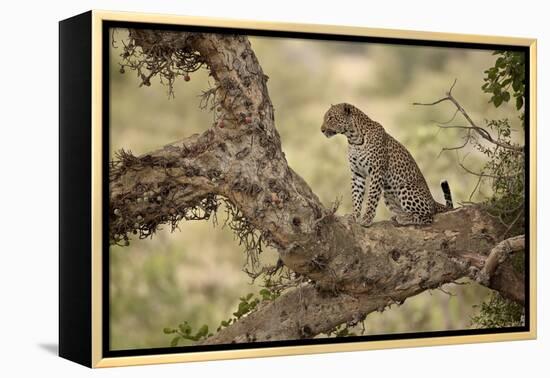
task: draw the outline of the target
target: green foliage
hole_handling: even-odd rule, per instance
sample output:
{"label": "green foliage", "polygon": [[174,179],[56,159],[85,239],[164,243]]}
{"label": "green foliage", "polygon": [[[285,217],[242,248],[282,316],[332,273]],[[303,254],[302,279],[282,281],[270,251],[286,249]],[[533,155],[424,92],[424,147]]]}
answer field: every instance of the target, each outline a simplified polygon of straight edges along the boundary
{"label": "green foliage", "polygon": [[[352,330],[355,326],[357,324],[354,324],[342,323],[326,333],[327,337],[350,337],[357,336],[357,333],[353,332]],[[361,334],[363,334],[365,329],[363,323],[363,328],[361,332]]]}
{"label": "green foliage", "polygon": [[479,314],[471,318],[472,327],[477,328],[491,328],[512,327],[523,326],[524,322],[524,308],[519,304],[504,298],[497,293],[492,293],[488,301],[481,304]]}
{"label": "green foliage", "polygon": [[[506,148],[506,146],[519,147],[516,136],[509,120],[505,119],[486,120],[485,129],[497,143],[486,143],[484,139],[468,138],[474,148],[482,153],[487,159],[485,164],[479,175],[479,180],[476,189],[480,189],[482,181],[489,181],[492,192],[492,196],[487,200],[488,210],[500,218],[502,222],[508,226],[507,234],[502,236],[510,236],[522,232],[525,194],[525,164],[523,151],[512,148]],[[512,95],[516,100],[516,110],[520,112],[518,116],[523,122],[524,114],[521,110],[524,106],[525,90],[525,57],[524,53],[509,51],[495,51],[493,55],[498,56],[493,66],[485,71],[484,83],[481,87],[483,91],[492,95],[490,100],[497,109],[503,102],[508,102]]]}
{"label": "green foliage", "polygon": [[233,311],[233,316],[237,319],[239,319],[249,313],[253,311],[259,303],[261,301],[257,298],[253,298],[253,293],[249,293],[244,297],[240,297],[240,301],[237,309],[234,313]]}
{"label": "green foliage", "polygon": [[[263,288],[259,293],[259,297],[254,295],[253,293],[249,293],[245,296],[239,297],[239,303],[236,310],[231,314],[234,316],[226,320],[222,320],[216,330],[217,333],[222,329],[229,326],[233,323],[257,309],[259,304],[266,301],[271,301],[277,298],[280,294],[267,288]],[[214,334],[208,332],[209,330],[208,325],[203,324],[196,333],[187,321],[185,321],[177,326],[179,328],[164,328],[163,330],[164,334],[173,335],[170,345],[173,347],[178,346],[179,343],[184,340],[189,340],[195,342],[212,336]]]}
{"label": "green foliage", "polygon": [[177,328],[164,328],[163,330],[164,334],[174,335],[169,346],[174,347],[178,345],[180,341],[189,340],[195,342],[213,335],[207,331],[209,330],[207,325],[201,326],[198,330],[194,332],[192,328],[187,321],[182,322],[184,323],[179,324]]}
{"label": "green foliage", "polygon": [[232,323],[245,316],[257,309],[258,305],[266,301],[271,301],[276,299],[280,294],[267,288],[262,288],[259,293],[260,297],[255,297],[253,293],[249,293],[245,296],[240,297],[239,300],[240,300],[236,310],[232,313],[233,317],[226,320],[222,320],[217,330],[219,332],[223,328],[228,326]]}
{"label": "green foliage", "polygon": [[[487,161],[482,171],[482,179],[490,180],[492,192],[492,197],[487,200],[488,209],[492,214],[497,216],[510,228],[505,236],[513,236],[522,232],[524,223],[522,217],[524,209],[525,193],[525,164],[523,152],[519,152],[511,149],[503,148],[497,145],[485,145],[477,142],[473,145],[487,157]],[[496,140],[507,145],[514,145],[512,137],[512,128],[507,118],[500,120],[491,120],[486,122],[486,129],[496,134]]]}
{"label": "green foliage", "polygon": [[[489,211],[500,218],[507,228],[503,238],[524,233],[525,173],[524,151],[517,151],[492,144],[487,147],[478,141],[474,141],[474,146],[487,157],[487,162],[480,177],[480,181],[485,178],[490,178],[493,195],[487,202]],[[494,54],[499,56],[496,61],[494,66],[485,71],[485,83],[482,87],[484,92],[492,94],[490,101],[498,108],[503,102],[507,102],[511,99],[510,90],[515,100],[516,110],[520,111],[524,107],[525,93],[525,57],[523,53],[497,50]],[[488,300],[481,304],[479,314],[471,318],[472,326],[476,328],[494,328],[518,326],[523,325],[524,308],[519,304],[504,298],[495,291]],[[486,128],[496,135],[496,140],[507,145],[513,145],[513,130],[508,119],[486,121]],[[512,264],[517,271],[524,272],[524,253],[513,255]],[[524,112],[520,112],[519,118],[524,121]]]}
{"label": "green foliage", "polygon": [[484,79],[485,82],[482,87],[483,91],[492,95],[489,101],[493,103],[498,108],[504,102],[509,102],[513,96],[517,110],[523,109],[525,97],[525,55],[523,52],[505,51],[495,51],[494,54],[498,56],[494,66],[484,71],[486,75]]}

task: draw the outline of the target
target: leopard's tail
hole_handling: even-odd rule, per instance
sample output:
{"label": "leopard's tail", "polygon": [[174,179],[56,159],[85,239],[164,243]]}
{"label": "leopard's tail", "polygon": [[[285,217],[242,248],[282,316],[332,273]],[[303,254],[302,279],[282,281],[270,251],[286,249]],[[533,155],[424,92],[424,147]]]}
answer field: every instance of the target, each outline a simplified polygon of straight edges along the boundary
{"label": "leopard's tail", "polygon": [[445,205],[437,203],[436,204],[436,212],[443,212],[451,210],[454,208],[452,197],[449,184],[446,180],[442,180],[440,184],[442,189],[445,201]]}

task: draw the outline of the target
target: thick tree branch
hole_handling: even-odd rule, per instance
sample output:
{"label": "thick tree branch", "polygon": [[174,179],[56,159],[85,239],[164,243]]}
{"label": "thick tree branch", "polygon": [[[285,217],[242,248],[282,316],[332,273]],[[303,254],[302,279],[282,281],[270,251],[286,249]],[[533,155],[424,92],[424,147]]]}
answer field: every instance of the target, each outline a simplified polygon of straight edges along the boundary
{"label": "thick tree branch", "polygon": [[[220,343],[312,337],[345,322],[353,322],[371,312],[398,303],[427,289],[435,288],[463,277],[476,277],[504,231],[502,224],[479,207],[469,206],[436,216],[433,224],[422,227],[395,227],[391,222],[381,222],[365,228],[325,208],[304,180],[288,166],[274,124],[273,109],[267,93],[266,80],[246,38],[239,36],[130,30],[134,44],[158,59],[172,59],[170,51],[196,51],[200,62],[208,67],[216,82],[213,100],[218,121],[202,134],[192,136],[153,152],[137,157],[129,153],[121,153],[113,163],[110,174],[110,239],[112,243],[127,243],[131,235],[150,236],[165,223],[175,227],[182,220],[204,219],[213,215],[223,200],[238,211],[240,237],[259,232],[263,241],[276,248],[281,259],[288,268],[308,279],[309,283],[288,292],[208,339],[205,343]],[[501,269],[484,269],[489,278],[482,283],[519,302],[523,302],[523,278],[514,271],[504,269],[510,262],[504,261]],[[503,271],[515,275],[513,280],[498,280]]]}
{"label": "thick tree branch", "polygon": [[[476,280],[484,285],[489,286],[493,281],[493,286],[501,286],[502,282],[497,283],[498,278],[496,278],[495,272],[499,269],[505,269],[499,276],[506,276],[508,280],[512,280],[516,278],[513,275],[514,270],[508,271],[511,267],[509,265],[504,267],[503,263],[514,253],[526,250],[525,249],[525,239],[524,235],[520,235],[502,241],[493,248],[487,257],[483,266],[477,275]],[[516,301],[523,302],[523,300],[518,300],[516,297],[520,296],[522,299],[524,294],[522,293],[509,292],[507,296]]]}
{"label": "thick tree branch", "polygon": [[[382,311],[393,304],[400,305],[408,298],[418,294],[427,289],[438,287],[447,282],[452,282],[464,276],[471,276],[480,281],[480,277],[488,278],[483,284],[497,290],[507,288],[500,292],[510,299],[523,303],[524,296],[523,276],[514,271],[510,265],[504,264],[506,254],[523,249],[521,236],[499,243],[487,256],[473,252],[448,251],[448,258],[456,261],[458,268],[433,272],[443,267],[434,265],[426,280],[407,284],[400,283],[400,273],[396,272],[391,278],[395,281],[395,288],[387,290],[384,294],[370,294],[350,295],[346,293],[337,294],[320,291],[311,283],[288,292],[272,302],[267,303],[251,314],[198,344],[216,344],[297,339],[308,338],[331,330],[342,323],[355,324],[363,319],[371,312]],[[432,253],[427,252],[435,261],[439,260]],[[414,268],[405,264],[404,269],[414,269]],[[503,285],[504,282],[514,282],[509,286]],[[374,227],[388,227],[383,224],[378,224]],[[398,255],[394,251],[392,259]]]}

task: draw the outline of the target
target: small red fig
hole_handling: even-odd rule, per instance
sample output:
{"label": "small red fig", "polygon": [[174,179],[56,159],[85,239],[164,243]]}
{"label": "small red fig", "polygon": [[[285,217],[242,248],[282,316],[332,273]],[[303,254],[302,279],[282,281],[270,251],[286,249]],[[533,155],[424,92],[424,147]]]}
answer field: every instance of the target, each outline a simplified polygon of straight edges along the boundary
{"label": "small red fig", "polygon": [[184,75],[184,80],[188,82],[188,80],[189,82],[191,78],[190,77],[190,76],[187,74]]}
{"label": "small red fig", "polygon": [[246,117],[245,119],[245,123],[247,124],[251,124],[252,122],[252,118],[250,117]]}
{"label": "small red fig", "polygon": [[218,123],[218,127],[220,128],[224,128],[224,124],[223,120],[220,120]]}

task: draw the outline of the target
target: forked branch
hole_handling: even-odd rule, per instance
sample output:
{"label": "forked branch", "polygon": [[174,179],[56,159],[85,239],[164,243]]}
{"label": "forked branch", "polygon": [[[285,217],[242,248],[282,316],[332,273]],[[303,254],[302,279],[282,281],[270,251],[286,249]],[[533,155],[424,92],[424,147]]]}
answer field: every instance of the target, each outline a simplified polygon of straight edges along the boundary
{"label": "forked branch", "polygon": [[[506,143],[496,139],[485,129],[477,125],[472,119],[462,106],[451,93],[457,81],[456,78],[449,90],[446,92],[446,96],[435,101],[430,103],[424,103],[414,102],[413,105],[418,106],[432,106],[446,101],[450,101],[464,117],[467,121],[470,126],[456,126],[456,127],[473,131],[485,140],[500,147],[520,153],[524,153],[524,147],[516,145]],[[454,127],[451,126],[447,128]]]}

